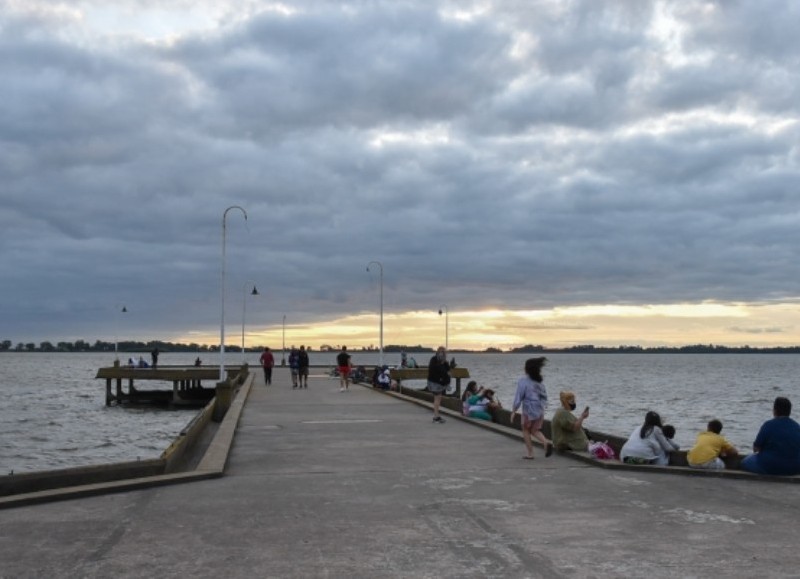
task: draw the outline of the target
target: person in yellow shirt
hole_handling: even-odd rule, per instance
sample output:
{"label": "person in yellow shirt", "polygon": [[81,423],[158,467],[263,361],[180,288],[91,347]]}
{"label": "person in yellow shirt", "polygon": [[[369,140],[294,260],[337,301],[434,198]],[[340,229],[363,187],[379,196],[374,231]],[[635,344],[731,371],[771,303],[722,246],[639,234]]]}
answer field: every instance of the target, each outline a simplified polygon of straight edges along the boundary
{"label": "person in yellow shirt", "polygon": [[687,454],[687,461],[690,467],[704,469],[725,469],[725,464],[720,457],[727,457],[736,456],[738,453],[735,447],[728,442],[720,433],[722,429],[722,422],[714,418],[708,423],[706,432],[703,432],[698,435],[694,447]]}

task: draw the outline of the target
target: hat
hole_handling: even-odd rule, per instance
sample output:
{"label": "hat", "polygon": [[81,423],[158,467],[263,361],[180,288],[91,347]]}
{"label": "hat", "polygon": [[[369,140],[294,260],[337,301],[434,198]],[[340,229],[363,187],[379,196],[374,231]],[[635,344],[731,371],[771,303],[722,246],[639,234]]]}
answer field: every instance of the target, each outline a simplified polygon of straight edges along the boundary
{"label": "hat", "polygon": [[575,402],[575,394],[570,391],[560,391],[560,399],[561,403],[565,406],[570,406],[568,405]]}

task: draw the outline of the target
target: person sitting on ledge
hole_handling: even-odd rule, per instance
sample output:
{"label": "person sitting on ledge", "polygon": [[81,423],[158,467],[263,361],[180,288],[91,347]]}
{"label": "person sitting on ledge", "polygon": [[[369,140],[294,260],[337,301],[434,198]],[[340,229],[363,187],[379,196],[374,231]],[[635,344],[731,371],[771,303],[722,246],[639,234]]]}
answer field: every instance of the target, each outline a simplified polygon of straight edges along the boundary
{"label": "person sitting on ledge", "polygon": [[478,393],[470,397],[468,400],[469,407],[468,416],[472,418],[476,418],[489,421],[493,420],[494,411],[502,406],[495,398],[495,392],[491,389],[485,389],[481,388]]}
{"label": "person sitting on ledge", "polygon": [[391,385],[390,371],[387,365],[383,365],[381,370],[377,377],[378,387],[383,390],[389,390]]}
{"label": "person sitting on ledge", "polygon": [[703,469],[720,470],[725,469],[726,466],[721,457],[732,456],[737,456],[737,449],[732,445],[720,434],[723,426],[720,420],[714,419],[708,422],[707,431],[698,434],[694,447],[687,452],[687,463],[692,468]]}
{"label": "person sitting on ledge", "polygon": [[464,391],[461,396],[462,406],[462,413],[465,417],[469,415],[469,399],[473,396],[479,393],[482,388],[479,389],[476,381],[472,380],[467,385]]}
{"label": "person sitting on ledge", "polygon": [[742,469],[756,474],[773,475],[793,475],[800,474],[800,425],[790,417],[792,404],[786,397],[776,397],[773,406],[773,418],[767,421],[761,426],[753,445],[754,453],[744,458],[740,465]]}
{"label": "person sitting on ledge", "polygon": [[561,407],[556,410],[551,421],[552,438],[556,449],[561,451],[566,450],[584,451],[588,450],[589,440],[583,428],[583,423],[589,415],[589,407],[585,408],[578,418],[572,413],[576,408],[575,393],[563,390],[560,394]]}
{"label": "person sitting on ledge", "polygon": [[675,450],[679,450],[679,446],[671,440],[664,436],[662,429],[662,422],[659,414],[653,411],[648,411],[643,425],[635,429],[620,451],[620,459],[626,464],[653,464],[666,467],[669,463],[669,453]]}

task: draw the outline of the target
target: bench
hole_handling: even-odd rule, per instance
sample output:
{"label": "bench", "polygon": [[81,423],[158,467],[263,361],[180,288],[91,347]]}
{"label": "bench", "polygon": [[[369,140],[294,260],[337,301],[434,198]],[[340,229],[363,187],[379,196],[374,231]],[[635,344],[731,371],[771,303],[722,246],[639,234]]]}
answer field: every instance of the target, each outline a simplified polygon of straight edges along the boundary
{"label": "bench", "polygon": [[[397,381],[399,386],[403,380],[427,380],[428,372],[428,367],[420,368],[398,368],[389,370],[391,378]],[[460,398],[461,392],[461,380],[470,377],[468,369],[458,366],[449,371],[451,378],[455,379],[456,385],[456,393],[453,395]]]}

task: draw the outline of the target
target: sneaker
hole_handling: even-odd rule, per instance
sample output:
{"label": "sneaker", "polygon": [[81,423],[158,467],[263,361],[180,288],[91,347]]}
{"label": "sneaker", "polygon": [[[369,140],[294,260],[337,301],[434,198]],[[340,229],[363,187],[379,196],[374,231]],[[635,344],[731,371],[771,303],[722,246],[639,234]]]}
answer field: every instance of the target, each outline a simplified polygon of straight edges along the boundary
{"label": "sneaker", "polygon": [[441,416],[438,416],[433,418],[433,422],[442,424],[446,422],[445,421]]}
{"label": "sneaker", "polygon": [[346,391],[345,390],[344,388],[340,387],[339,391],[342,392]]}

